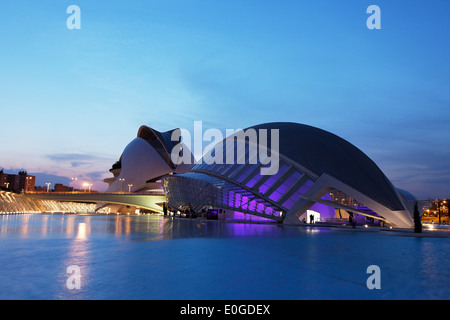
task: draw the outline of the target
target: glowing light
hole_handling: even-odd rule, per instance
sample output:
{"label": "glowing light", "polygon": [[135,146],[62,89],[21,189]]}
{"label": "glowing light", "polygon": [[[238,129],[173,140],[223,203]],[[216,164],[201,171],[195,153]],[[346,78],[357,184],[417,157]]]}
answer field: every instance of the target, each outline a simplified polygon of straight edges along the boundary
{"label": "glowing light", "polygon": [[87,228],[86,223],[79,223],[78,226],[77,239],[85,239],[87,238],[86,233],[87,235]]}

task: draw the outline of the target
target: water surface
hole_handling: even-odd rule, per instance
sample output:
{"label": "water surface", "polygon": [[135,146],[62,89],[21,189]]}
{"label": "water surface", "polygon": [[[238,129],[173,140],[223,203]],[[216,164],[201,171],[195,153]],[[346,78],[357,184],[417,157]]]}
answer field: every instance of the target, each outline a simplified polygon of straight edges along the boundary
{"label": "water surface", "polygon": [[[385,232],[361,232],[322,227],[301,227],[261,224],[228,223],[212,221],[166,218],[159,216],[32,214],[0,216],[0,299],[252,299],[446,299],[450,298],[450,260],[448,256],[450,245],[448,238],[424,238],[395,236]],[[366,272],[369,265],[378,265],[381,271],[381,289],[368,290],[366,283],[369,276]],[[70,275],[66,268],[75,265],[81,269],[80,289],[68,289],[66,284]]]}

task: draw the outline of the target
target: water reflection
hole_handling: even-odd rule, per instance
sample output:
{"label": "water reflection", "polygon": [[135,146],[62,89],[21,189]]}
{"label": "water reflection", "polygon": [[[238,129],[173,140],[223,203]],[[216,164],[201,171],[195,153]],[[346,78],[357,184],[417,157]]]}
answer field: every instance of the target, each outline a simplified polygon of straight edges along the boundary
{"label": "water reflection", "polygon": [[[61,226],[61,231],[67,235],[67,236],[71,236],[74,234],[75,230],[75,216],[73,215],[61,215],[61,222],[60,220]],[[66,220],[65,225],[65,229],[64,226],[64,220]]]}
{"label": "water reflection", "polygon": [[87,224],[85,223],[79,223],[78,226],[78,230],[77,234],[76,239],[79,239],[83,240],[87,239]]}
{"label": "water reflection", "polygon": [[[323,227],[298,227],[273,224],[250,224],[153,216],[46,214],[0,216],[0,254],[3,258],[0,268],[0,299],[187,299],[280,299],[349,298],[365,299],[382,298],[448,298],[450,289],[449,259],[445,253],[450,250],[450,243],[441,238],[394,237],[381,232],[345,232]],[[366,289],[366,267],[373,263],[382,267],[382,291],[374,292]],[[66,284],[70,275],[66,272],[69,266],[79,266],[81,274],[81,289],[68,289]]]}
{"label": "water reflection", "polygon": [[164,240],[191,237],[247,237],[251,236],[274,237],[290,235],[301,233],[321,233],[331,231],[326,228],[315,228],[311,227],[303,228],[291,228],[276,224],[259,224],[237,223],[221,221],[212,221],[196,219],[182,219],[178,218],[146,215],[138,216],[108,215],[85,215],[63,214],[22,214],[0,216],[0,225],[1,236],[18,234],[22,239],[35,235],[45,238],[57,234],[70,239],[87,239],[89,234],[93,232],[97,235],[127,236],[136,240]]}
{"label": "water reflection", "polygon": [[152,221],[154,222],[145,226],[147,228],[140,228],[133,230],[134,239],[139,240],[162,240],[199,237],[201,238],[205,237],[209,238],[224,237],[266,236],[273,236],[277,234],[276,230],[280,228],[279,226],[266,224],[255,224],[235,223],[211,221],[183,219],[176,219],[168,217]]}
{"label": "water reflection", "polygon": [[[75,222],[77,226],[76,229],[77,230],[75,238],[71,242],[67,256],[64,261],[59,279],[61,291],[56,295],[58,299],[84,299],[89,298],[87,294],[90,280],[90,266],[92,258],[90,247],[90,241],[88,241],[91,230],[91,216],[84,217],[83,222],[76,222],[76,217],[72,215],[67,217],[66,230],[66,234],[73,234],[75,229],[74,230]],[[72,266],[74,266],[80,270],[80,281],[81,287],[78,289],[71,289],[67,287],[68,278],[72,275],[67,271]]]}
{"label": "water reflection", "polygon": [[115,234],[118,235],[125,234],[129,235],[132,231],[131,230],[131,219],[134,217],[126,216],[116,216],[115,221]]}

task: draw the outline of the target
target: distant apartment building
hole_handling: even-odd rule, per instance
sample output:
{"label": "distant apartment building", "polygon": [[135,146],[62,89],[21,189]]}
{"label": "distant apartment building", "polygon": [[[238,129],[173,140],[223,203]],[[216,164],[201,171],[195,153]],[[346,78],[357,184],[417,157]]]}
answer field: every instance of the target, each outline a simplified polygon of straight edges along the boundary
{"label": "distant apartment building", "polygon": [[4,169],[0,170],[0,187],[7,188],[8,179],[8,175],[6,174],[4,174],[3,170]]}
{"label": "distant apartment building", "polygon": [[3,168],[0,172],[0,186],[14,191],[21,192],[21,191],[26,192],[34,191],[35,183],[35,176],[28,175],[26,171],[21,171],[17,174],[10,174],[4,173]]}
{"label": "distant apartment building", "polygon": [[68,192],[71,188],[68,186],[66,186],[60,183],[56,183],[54,186],[54,191],[57,192]]}

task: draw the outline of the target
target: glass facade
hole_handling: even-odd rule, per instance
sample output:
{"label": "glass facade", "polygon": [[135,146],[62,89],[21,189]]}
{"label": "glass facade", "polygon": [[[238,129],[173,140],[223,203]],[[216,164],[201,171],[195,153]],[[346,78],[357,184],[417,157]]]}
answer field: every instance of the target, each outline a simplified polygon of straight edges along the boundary
{"label": "glass facade", "polygon": [[178,210],[188,209],[198,212],[207,208],[222,209],[226,212],[233,212],[235,217],[244,214],[249,214],[277,221],[282,221],[284,215],[294,204],[302,199],[302,195],[311,187],[314,178],[308,176],[294,164],[290,163],[284,159],[277,159],[278,171],[272,175],[262,175],[261,170],[264,166],[256,153],[246,144],[245,150],[241,147],[234,155],[234,163],[226,163],[226,157],[224,151],[225,142],[218,145],[204,156],[201,162],[197,163],[188,173],[167,176],[162,179],[167,199],[170,206]]}
{"label": "glass facade", "polygon": [[168,176],[163,179],[163,184],[166,191],[166,195],[170,207],[182,211],[188,209],[198,213],[211,207],[226,210],[232,212],[236,211],[251,214],[276,220],[281,219],[276,207],[257,196],[248,190],[232,182],[202,173],[196,172],[190,172],[183,174]]}

